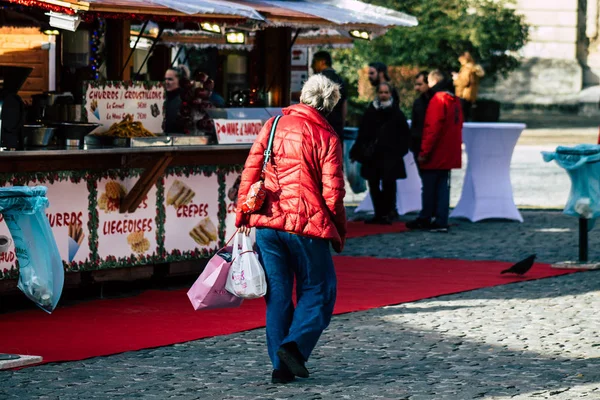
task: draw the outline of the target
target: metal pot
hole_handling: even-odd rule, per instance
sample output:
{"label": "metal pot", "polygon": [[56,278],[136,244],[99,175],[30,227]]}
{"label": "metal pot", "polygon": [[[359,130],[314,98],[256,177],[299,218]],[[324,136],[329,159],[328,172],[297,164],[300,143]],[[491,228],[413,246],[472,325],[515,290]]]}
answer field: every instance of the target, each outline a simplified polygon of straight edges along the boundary
{"label": "metal pot", "polygon": [[51,127],[47,127],[42,125],[24,125],[22,128],[24,143],[25,146],[48,146],[53,137],[55,132],[55,128]]}

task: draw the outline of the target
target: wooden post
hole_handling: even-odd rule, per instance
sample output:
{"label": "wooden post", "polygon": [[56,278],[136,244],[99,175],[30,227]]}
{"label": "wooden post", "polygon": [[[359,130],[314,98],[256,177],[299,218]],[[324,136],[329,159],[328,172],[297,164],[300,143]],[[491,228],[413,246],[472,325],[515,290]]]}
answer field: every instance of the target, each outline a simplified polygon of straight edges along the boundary
{"label": "wooden post", "polygon": [[266,106],[283,107],[290,104],[291,76],[291,52],[292,28],[268,28],[264,30],[257,32],[255,44],[257,51],[255,55],[256,65],[253,66],[256,72],[264,74],[262,81],[266,90],[270,92],[272,101]]}
{"label": "wooden post", "polygon": [[[131,22],[128,20],[106,19],[106,29],[105,38],[107,45],[107,80],[120,80],[127,81],[131,79],[131,68],[133,65],[133,58],[130,59],[126,66],[125,64],[131,51],[130,46],[130,30]],[[121,72],[125,66],[122,77]]]}

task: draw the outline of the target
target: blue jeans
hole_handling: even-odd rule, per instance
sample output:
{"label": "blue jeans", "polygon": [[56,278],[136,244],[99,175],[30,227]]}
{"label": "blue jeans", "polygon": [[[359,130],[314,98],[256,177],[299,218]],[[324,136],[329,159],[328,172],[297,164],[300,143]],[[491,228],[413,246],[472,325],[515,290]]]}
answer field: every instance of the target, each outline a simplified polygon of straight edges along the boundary
{"label": "blue jeans", "polygon": [[442,226],[448,226],[449,209],[450,199],[450,170],[421,170],[422,188],[422,209],[418,218],[430,220],[434,217],[436,223]]}
{"label": "blue jeans", "polygon": [[[291,342],[295,342],[305,361],[309,358],[321,334],[330,322],[335,302],[337,282],[328,240],[302,236],[266,228],[256,228],[256,239],[259,255],[267,276],[266,313],[266,331],[268,351],[274,369],[280,369],[281,362],[276,353],[281,345]],[[297,304],[295,309],[292,299],[294,279],[296,277],[296,292]]]}

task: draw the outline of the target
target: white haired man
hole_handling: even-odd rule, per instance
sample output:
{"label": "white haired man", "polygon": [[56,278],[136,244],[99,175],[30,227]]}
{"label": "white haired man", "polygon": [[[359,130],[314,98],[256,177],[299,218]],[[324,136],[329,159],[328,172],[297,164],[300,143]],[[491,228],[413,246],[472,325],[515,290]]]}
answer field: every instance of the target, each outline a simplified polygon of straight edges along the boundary
{"label": "white haired man", "polygon": [[[341,140],[326,119],[340,99],[339,86],[323,75],[314,75],[304,84],[300,99],[301,103],[285,108],[275,128],[272,150],[272,158],[264,173],[265,200],[262,209],[247,215],[238,207],[235,226],[248,235],[251,227],[255,227],[259,255],[267,276],[268,290],[265,297],[267,309],[266,326],[268,352],[273,366],[272,383],[289,383],[297,376],[308,377],[309,373],[305,365],[321,334],[330,322],[336,297],[336,277],[329,244],[339,253],[343,250],[346,234],[346,218],[343,200],[345,196]],[[243,171],[238,194],[238,206],[245,203],[251,186],[261,178],[264,154],[268,144],[271,129],[275,120],[271,119],[263,127],[251,149]],[[295,309],[292,299],[294,277],[296,281],[297,303]]]}

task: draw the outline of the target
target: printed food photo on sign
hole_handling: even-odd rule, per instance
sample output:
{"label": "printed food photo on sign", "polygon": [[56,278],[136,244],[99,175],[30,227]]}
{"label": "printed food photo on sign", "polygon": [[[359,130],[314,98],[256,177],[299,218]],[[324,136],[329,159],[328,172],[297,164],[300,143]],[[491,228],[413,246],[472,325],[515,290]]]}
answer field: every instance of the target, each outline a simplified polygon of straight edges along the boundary
{"label": "printed food photo on sign", "polygon": [[139,261],[143,262],[157,254],[157,207],[156,203],[157,195],[157,186],[153,185],[133,212],[120,213],[120,205],[126,195],[132,190],[139,178],[138,174],[132,174],[127,176],[106,176],[97,181],[98,195],[98,254],[101,265],[110,262],[111,266],[120,265],[132,265]]}
{"label": "printed food photo on sign", "polygon": [[187,205],[191,202],[195,195],[195,192],[187,185],[179,180],[175,180],[169,189],[167,195],[167,205],[171,205],[176,209],[183,205]]}
{"label": "printed food photo on sign", "polygon": [[191,230],[189,234],[193,238],[195,242],[202,246],[209,246],[213,242],[217,241],[217,229],[211,219],[207,217],[202,220]]}
{"label": "printed food photo on sign", "polygon": [[202,171],[191,170],[177,174],[167,173],[164,182],[165,237],[164,242],[165,249],[170,257],[185,257],[199,251],[209,252],[216,249],[219,244],[219,183],[217,173],[207,175]]}
{"label": "printed food photo on sign", "polygon": [[130,233],[127,237],[127,241],[131,248],[135,253],[142,254],[147,252],[150,248],[150,241],[144,237],[144,231],[135,231],[137,232]]}
{"label": "printed food photo on sign", "polygon": [[75,257],[84,240],[85,236],[83,229],[83,225],[78,222],[71,222],[68,226],[68,254],[69,262],[73,261]]}
{"label": "printed food photo on sign", "polygon": [[126,195],[127,193],[126,189],[124,185],[114,180],[106,181],[105,190],[100,195],[98,201],[98,205],[99,209],[104,211],[107,213],[119,212],[121,201]]}

